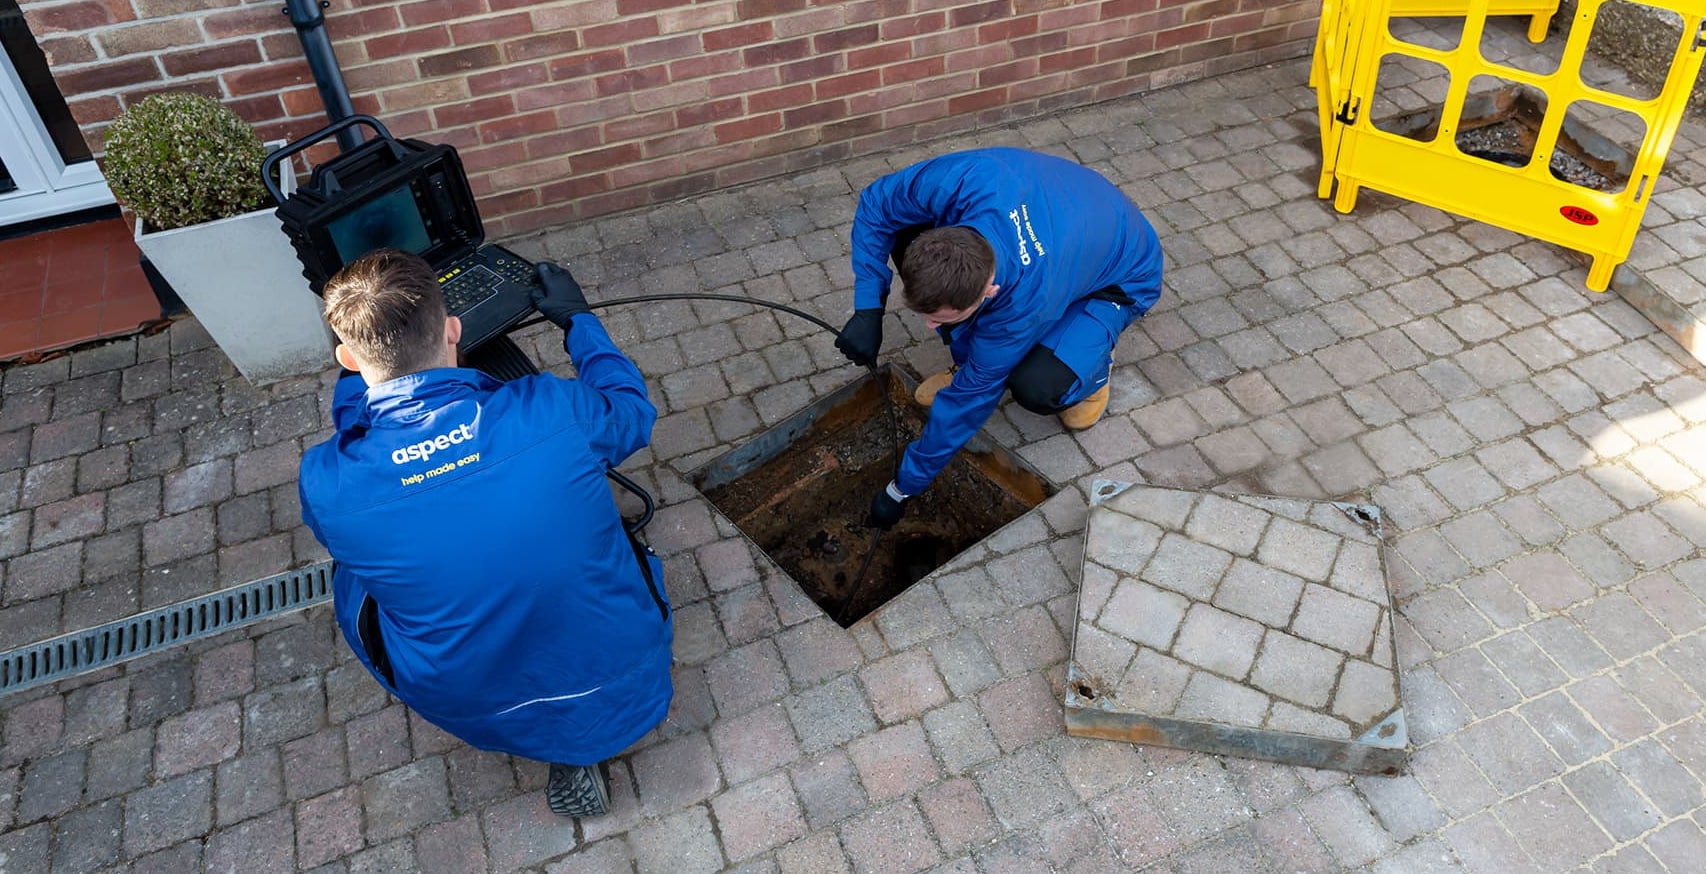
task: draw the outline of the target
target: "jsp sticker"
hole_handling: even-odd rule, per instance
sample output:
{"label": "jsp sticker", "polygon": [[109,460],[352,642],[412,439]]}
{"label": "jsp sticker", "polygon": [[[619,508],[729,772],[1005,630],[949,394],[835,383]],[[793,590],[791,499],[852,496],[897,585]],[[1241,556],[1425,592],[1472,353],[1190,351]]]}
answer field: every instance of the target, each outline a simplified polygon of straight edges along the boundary
{"label": "jsp sticker", "polygon": [[1578,206],[1567,206],[1560,207],[1560,214],[1566,219],[1574,223],[1585,226],[1592,226],[1597,224],[1599,220],[1597,216],[1589,210]]}

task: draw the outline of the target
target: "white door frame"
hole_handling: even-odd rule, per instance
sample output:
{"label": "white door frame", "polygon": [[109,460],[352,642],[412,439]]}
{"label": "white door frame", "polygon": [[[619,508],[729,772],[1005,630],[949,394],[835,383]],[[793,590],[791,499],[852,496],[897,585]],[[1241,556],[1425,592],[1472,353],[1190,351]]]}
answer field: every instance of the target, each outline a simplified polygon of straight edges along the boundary
{"label": "white door frame", "polygon": [[114,199],[95,161],[82,161],[68,166],[60,156],[45,125],[36,111],[10,58],[0,51],[0,157],[19,188],[0,196],[0,226],[72,212],[113,203]]}

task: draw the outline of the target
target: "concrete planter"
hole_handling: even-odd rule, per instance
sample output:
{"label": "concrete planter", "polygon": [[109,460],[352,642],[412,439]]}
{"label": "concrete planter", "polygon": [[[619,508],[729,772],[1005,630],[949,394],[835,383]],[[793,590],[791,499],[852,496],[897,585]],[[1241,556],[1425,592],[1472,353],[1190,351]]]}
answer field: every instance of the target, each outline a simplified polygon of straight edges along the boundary
{"label": "concrete planter", "polygon": [[332,365],[333,338],[323,319],[320,299],[311,291],[300,264],[271,207],[251,213],[172,230],[145,232],[138,219],[134,238],[138,246],[247,380],[257,385],[321,371]]}

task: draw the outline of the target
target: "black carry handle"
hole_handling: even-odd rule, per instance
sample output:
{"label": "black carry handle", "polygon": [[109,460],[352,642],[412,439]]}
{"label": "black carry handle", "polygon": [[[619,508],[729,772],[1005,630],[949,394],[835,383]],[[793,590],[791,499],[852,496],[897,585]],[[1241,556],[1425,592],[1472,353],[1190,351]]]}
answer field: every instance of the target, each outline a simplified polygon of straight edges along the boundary
{"label": "black carry handle", "polygon": [[370,115],[358,114],[337,121],[280,148],[270,153],[263,161],[261,168],[262,181],[276,202],[283,204],[285,196],[275,179],[277,166],[287,158],[301,152],[325,139],[357,124],[363,124],[373,129],[379,139],[384,141],[395,142],[389,132],[380,121]]}
{"label": "black carry handle", "polygon": [[608,477],[640,499],[644,506],[643,514],[636,520],[631,521],[624,518],[623,524],[630,536],[637,536],[651,520],[654,514],[655,506],[651,496],[646,490],[618,471],[613,467],[607,467],[606,472]]}

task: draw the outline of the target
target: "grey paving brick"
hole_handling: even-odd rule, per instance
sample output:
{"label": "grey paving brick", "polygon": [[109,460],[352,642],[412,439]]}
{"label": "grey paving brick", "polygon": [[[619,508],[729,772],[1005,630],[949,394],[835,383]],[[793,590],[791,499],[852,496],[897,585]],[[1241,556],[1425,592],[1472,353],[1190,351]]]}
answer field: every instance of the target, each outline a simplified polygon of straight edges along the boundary
{"label": "grey paving brick", "polygon": [[712,796],[722,784],[712,747],[704,734],[690,734],[644,750],[634,756],[630,763],[642,802],[642,810],[648,814],[665,813],[685,808]]}
{"label": "grey paving brick", "polygon": [[125,854],[132,857],[139,856],[205,833],[212,826],[212,772],[201,771],[138,790],[127,797],[125,804],[123,845]]}
{"label": "grey paving brick", "polygon": [[863,874],[890,872],[905,874],[925,869],[941,859],[940,851],[931,838],[925,820],[911,801],[905,800],[868,812],[846,824],[841,831],[842,843],[853,862],[854,870]]}
{"label": "grey paving brick", "polygon": [[730,860],[738,861],[772,849],[806,834],[806,824],[786,776],[778,773],[738,787],[717,797],[712,803],[712,809],[719,823],[723,849]]}
{"label": "grey paving brick", "polygon": [[723,868],[723,857],[708,814],[702,806],[696,806],[664,819],[647,824],[637,829],[630,839],[637,871],[649,874],[674,874],[678,872],[712,872]]}

